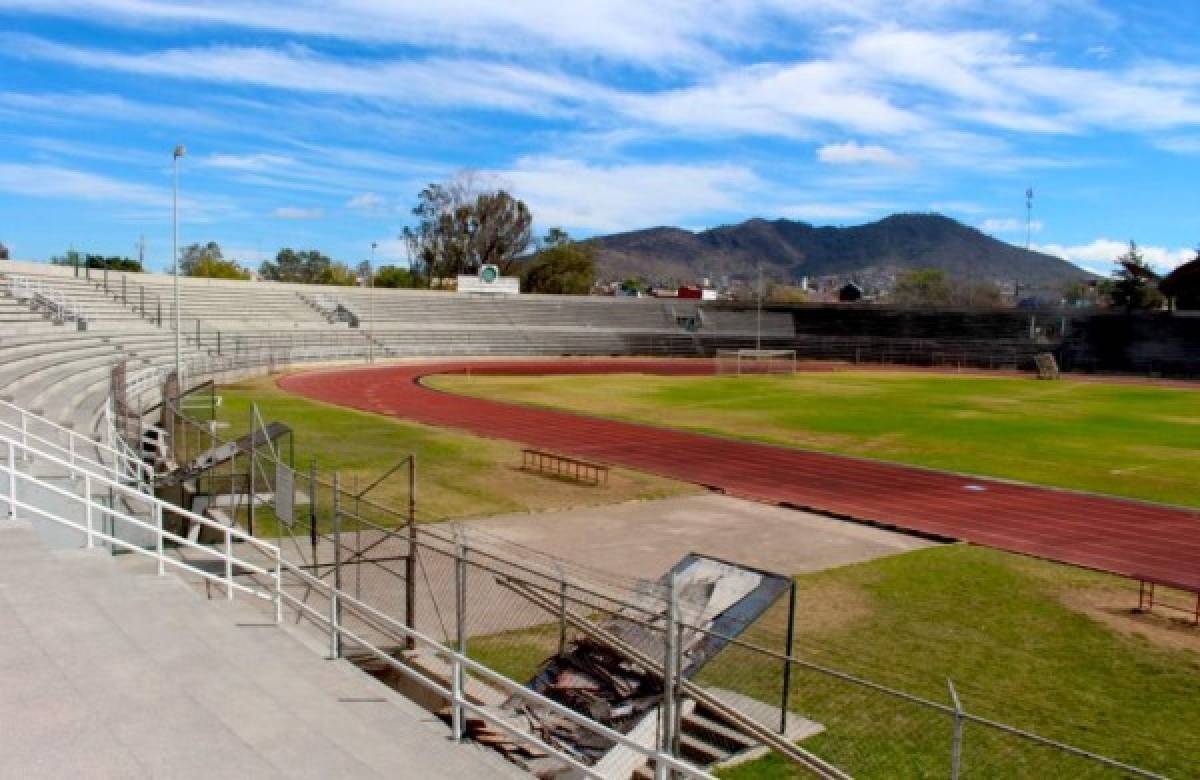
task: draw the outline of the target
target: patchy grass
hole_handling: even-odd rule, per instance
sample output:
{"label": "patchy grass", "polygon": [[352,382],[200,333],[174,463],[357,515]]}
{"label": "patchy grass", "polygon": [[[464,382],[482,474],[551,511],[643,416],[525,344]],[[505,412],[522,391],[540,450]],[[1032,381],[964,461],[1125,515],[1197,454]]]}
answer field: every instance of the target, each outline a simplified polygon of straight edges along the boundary
{"label": "patchy grass", "polygon": [[[948,705],[947,679],[953,680],[967,711],[1174,777],[1191,776],[1200,747],[1200,642],[1188,649],[1137,630],[1136,591],[1118,578],[978,547],[950,544],[799,577],[795,657]],[[824,732],[804,741],[802,745],[859,778],[915,778],[949,776],[952,718],[947,714],[807,668],[793,667],[789,711],[824,725]],[[975,724],[966,724],[962,756],[964,777],[1121,777],[1092,762]],[[702,671],[697,681],[707,687],[733,690],[778,707],[782,696],[782,665],[775,657],[730,645]],[[517,680],[526,680],[556,648],[558,627],[553,623],[471,639],[471,654]],[[787,610],[783,599],[741,638],[763,648],[783,651]],[[776,755],[722,772],[724,778],[806,778]],[[1127,623],[1123,627],[1071,606],[1081,598],[1103,592],[1125,604],[1110,616]]]}
{"label": "patchy grass", "polygon": [[1131,384],[1071,381],[1041,382],[1032,379],[890,372],[854,371],[754,377],[662,377],[639,375],[523,377],[439,376],[425,380],[433,386],[456,392],[778,444],[1181,505],[1200,506],[1200,485],[1194,477],[1200,464],[1200,393],[1187,389]]}
{"label": "patchy grass", "polygon": [[[222,433],[226,438],[249,431],[251,402],[257,403],[264,421],[280,420],[292,427],[295,435],[295,464],[302,473],[314,457],[322,474],[338,471],[343,489],[352,492],[367,485],[411,452],[416,454],[419,519],[424,522],[492,514],[589,506],[699,492],[695,486],[623,469],[612,469],[608,486],[589,486],[523,472],[519,445],[482,438],[309,400],[281,391],[269,377],[218,388],[223,401],[217,417],[230,425]],[[403,511],[408,501],[407,476],[402,470],[367,494],[374,501]]]}

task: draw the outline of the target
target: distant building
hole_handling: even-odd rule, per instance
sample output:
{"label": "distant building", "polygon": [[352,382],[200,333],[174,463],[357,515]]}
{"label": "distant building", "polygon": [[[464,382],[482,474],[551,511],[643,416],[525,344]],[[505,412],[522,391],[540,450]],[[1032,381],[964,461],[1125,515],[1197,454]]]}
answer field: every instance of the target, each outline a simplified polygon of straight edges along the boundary
{"label": "distant building", "polygon": [[0,243],[0,260],[4,260],[6,261],[10,259],[10,254],[8,248],[2,243]]}
{"label": "distant building", "polygon": [[712,300],[717,300],[718,296],[717,291],[713,289],[696,285],[686,285],[678,288],[677,297],[683,299]]}
{"label": "distant building", "polygon": [[838,298],[839,302],[857,302],[863,299],[863,290],[859,285],[853,282],[849,282],[840,288],[838,292]]}

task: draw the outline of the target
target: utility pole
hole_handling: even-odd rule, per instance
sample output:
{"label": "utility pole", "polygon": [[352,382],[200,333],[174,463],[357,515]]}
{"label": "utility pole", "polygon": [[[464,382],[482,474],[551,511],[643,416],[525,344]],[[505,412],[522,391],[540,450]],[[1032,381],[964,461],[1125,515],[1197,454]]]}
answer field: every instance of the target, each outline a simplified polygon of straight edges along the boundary
{"label": "utility pole", "polygon": [[173,223],[173,258],[174,280],[175,338],[175,370],[177,387],[182,391],[181,354],[181,328],[180,303],[178,229],[178,199],[179,177],[179,161],[185,154],[185,147],[181,144],[174,147],[173,158],[173,205],[172,209]]}
{"label": "utility pole", "polygon": [[1034,193],[1033,188],[1029,187],[1026,191],[1027,228],[1026,235],[1025,249],[1029,251],[1031,244],[1031,235],[1032,213]]}

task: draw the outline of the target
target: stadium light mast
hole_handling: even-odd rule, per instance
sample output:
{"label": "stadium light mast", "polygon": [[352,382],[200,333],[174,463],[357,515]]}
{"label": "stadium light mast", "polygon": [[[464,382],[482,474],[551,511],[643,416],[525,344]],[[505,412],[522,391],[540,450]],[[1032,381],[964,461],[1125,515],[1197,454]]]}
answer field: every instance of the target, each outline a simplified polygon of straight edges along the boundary
{"label": "stadium light mast", "polygon": [[179,160],[184,156],[186,151],[184,145],[180,144],[175,146],[173,153],[173,198],[172,211],[173,233],[174,308],[175,318],[175,368],[177,393],[182,389],[181,356],[181,333],[180,288],[179,279],[180,271],[178,239],[178,200],[179,178]]}
{"label": "stadium light mast", "polygon": [[368,334],[368,362],[373,364],[373,329],[374,325],[373,308],[373,284],[375,260],[377,242],[371,241],[371,255],[368,270],[368,298],[369,310],[368,315],[369,319]]}

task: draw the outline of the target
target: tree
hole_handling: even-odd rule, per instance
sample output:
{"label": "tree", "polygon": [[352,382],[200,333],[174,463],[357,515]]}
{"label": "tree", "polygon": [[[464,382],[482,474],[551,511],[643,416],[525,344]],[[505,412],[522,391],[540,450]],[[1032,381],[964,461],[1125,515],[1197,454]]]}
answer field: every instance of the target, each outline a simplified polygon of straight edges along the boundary
{"label": "tree", "polygon": [[590,293],[596,281],[596,270],[593,246],[572,241],[566,233],[558,228],[552,228],[541,242],[542,248],[522,272],[522,285],[527,292],[552,294],[585,295]]}
{"label": "tree", "polygon": [[196,276],[195,269],[203,263],[209,268],[224,261],[222,252],[217,242],[211,241],[205,244],[194,243],[184,248],[181,252],[179,262],[179,272],[185,276]]}
{"label": "tree", "polygon": [[72,249],[60,256],[51,256],[50,261],[53,265],[85,267],[93,269],[107,269],[113,271],[140,272],[144,269],[139,261],[131,258],[118,256],[105,256],[97,254],[83,253]]}
{"label": "tree", "polygon": [[894,302],[904,305],[923,306],[948,305],[951,300],[952,291],[944,272],[938,269],[917,269],[902,273],[898,277],[891,297]]}
{"label": "tree", "polygon": [[1146,262],[1143,254],[1134,241],[1130,241],[1128,251],[1114,260],[1117,266],[1108,292],[1114,306],[1123,308],[1127,311],[1162,308],[1164,298],[1157,288],[1159,277]]}
{"label": "tree", "polygon": [[298,251],[285,247],[278,252],[274,261],[264,261],[260,267],[260,274],[264,279],[283,282],[319,284],[330,283],[326,280],[330,275],[333,262],[330,258],[317,250],[306,250]]}
{"label": "tree", "polygon": [[532,245],[532,216],[527,206],[503,190],[480,190],[480,179],[466,172],[447,183],[433,183],[422,190],[412,211],[418,225],[403,228],[402,236],[409,253],[410,267],[431,286],[434,280],[475,272],[481,265],[495,264],[505,273],[512,271],[517,261]]}
{"label": "tree", "polygon": [[1200,309],[1200,248],[1198,248],[1194,259],[1177,267],[1160,282],[1158,286],[1160,292],[1172,301],[1172,308],[1183,310],[1195,310]]}
{"label": "tree", "polygon": [[639,276],[630,277],[622,281],[619,285],[619,290],[628,295],[638,295],[646,293],[650,290],[650,282],[643,277]]}
{"label": "tree", "polygon": [[419,286],[420,280],[411,270],[392,265],[385,265],[378,268],[374,276],[373,283],[374,287],[389,288],[413,288]]}
{"label": "tree", "polygon": [[206,256],[191,266],[188,275],[194,277],[245,280],[252,278],[250,272],[235,261],[216,257]]}

